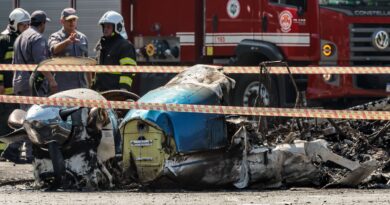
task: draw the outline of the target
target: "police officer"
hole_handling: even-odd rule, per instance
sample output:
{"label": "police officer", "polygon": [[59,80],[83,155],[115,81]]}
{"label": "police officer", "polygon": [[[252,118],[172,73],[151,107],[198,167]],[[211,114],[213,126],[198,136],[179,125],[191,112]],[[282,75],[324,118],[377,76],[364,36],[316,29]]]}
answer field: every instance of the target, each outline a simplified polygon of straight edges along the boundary
{"label": "police officer", "polygon": [[[47,17],[45,12],[38,10],[39,11],[34,11],[31,15],[30,27],[21,34],[16,40],[14,44],[14,53],[13,64],[38,64],[45,59],[49,58],[49,52],[48,48],[47,41],[42,34],[45,30],[46,22],[51,21]],[[14,74],[13,81],[14,93],[17,95],[27,96],[31,95],[31,92],[29,84],[30,72],[26,71],[15,71]],[[42,72],[45,78],[45,82],[48,82],[49,87],[51,92],[57,92],[57,84],[53,76],[50,72]],[[33,158],[32,153],[32,147],[31,142],[25,140],[26,150],[26,154],[27,162],[31,162]],[[49,89],[45,83],[42,83],[40,94],[47,94]],[[14,142],[13,146],[19,148],[22,146],[23,142],[22,141],[18,142]],[[25,105],[21,105],[21,108],[26,110],[29,107]]]}
{"label": "police officer", "polygon": [[[7,27],[0,35],[0,64],[11,64],[13,56],[13,46],[15,41],[19,34],[28,29],[30,21],[30,14],[22,8],[16,8],[10,13],[9,18],[9,23]],[[12,111],[19,106],[16,104],[8,104],[2,103],[0,106],[0,136],[11,132],[12,130],[9,128],[7,123],[8,117]],[[0,71],[0,94],[4,94],[9,95],[13,94],[12,81],[13,71]],[[12,145],[8,145],[2,154],[2,159],[6,159],[15,162],[21,162],[19,155],[19,146]]]}
{"label": "police officer", "polygon": [[[99,21],[99,24],[102,26],[103,34],[96,47],[98,63],[101,65],[128,65],[132,66],[136,65],[135,56],[136,58],[134,46],[127,40],[127,34],[125,30],[123,17],[118,13],[114,11],[108,11],[103,15]],[[97,73],[95,81],[93,88],[99,91],[103,91],[115,89],[123,89],[130,90],[133,82],[134,75],[127,73]]]}
{"label": "police officer", "polygon": [[[46,22],[51,21],[47,17],[45,12],[39,10],[35,11],[31,14],[31,20],[30,27],[19,36],[16,40],[14,46],[14,55],[13,64],[38,64],[45,59],[49,58],[49,52],[48,48],[47,41],[43,35],[42,35],[45,30]],[[26,71],[15,71],[13,79],[13,83],[14,91],[16,95],[28,96],[31,95],[31,92],[29,84],[30,72]],[[41,90],[43,94],[48,94],[49,90],[53,93],[57,92],[57,84],[53,76],[50,72],[42,72],[45,78],[48,83],[49,89],[44,82]],[[22,109],[27,107],[21,106]]]}
{"label": "police officer", "polygon": [[[49,38],[48,44],[53,57],[75,56],[76,57],[88,57],[88,41],[86,36],[82,33],[76,30],[77,26],[78,17],[75,9],[71,8],[66,8],[62,11],[60,20],[62,25],[63,25],[62,29],[52,34]],[[89,83],[91,82],[92,78],[90,73],[74,72],[62,72],[55,74],[55,79],[58,85],[58,91],[62,91],[70,89],[79,88],[87,88]]]}

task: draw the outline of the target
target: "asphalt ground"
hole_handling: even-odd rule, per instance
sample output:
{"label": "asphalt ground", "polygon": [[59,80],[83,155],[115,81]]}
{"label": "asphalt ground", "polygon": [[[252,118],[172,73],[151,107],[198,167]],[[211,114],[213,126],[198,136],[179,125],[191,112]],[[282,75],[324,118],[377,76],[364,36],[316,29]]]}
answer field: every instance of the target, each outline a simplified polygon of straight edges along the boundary
{"label": "asphalt ground", "polygon": [[22,182],[27,181],[32,181],[33,179],[32,165],[30,164],[16,164],[8,162],[0,162],[0,191],[2,186],[9,184]]}
{"label": "asphalt ground", "polygon": [[0,204],[37,204],[41,205],[52,204],[155,204],[221,204],[225,205],[236,204],[243,205],[247,204],[256,205],[279,205],[302,204],[310,205],[319,204],[323,205],[328,204],[352,204],[367,204],[390,205],[390,189],[373,189],[369,190],[355,189],[324,189],[302,188],[291,188],[287,190],[227,190],[223,189],[217,190],[211,190],[193,191],[178,189],[161,189],[157,190],[143,189],[135,189],[108,191],[90,192],[66,192],[62,191],[50,192],[35,189],[31,186],[33,181],[32,166],[28,164],[21,165],[17,165],[7,162],[0,162]]}

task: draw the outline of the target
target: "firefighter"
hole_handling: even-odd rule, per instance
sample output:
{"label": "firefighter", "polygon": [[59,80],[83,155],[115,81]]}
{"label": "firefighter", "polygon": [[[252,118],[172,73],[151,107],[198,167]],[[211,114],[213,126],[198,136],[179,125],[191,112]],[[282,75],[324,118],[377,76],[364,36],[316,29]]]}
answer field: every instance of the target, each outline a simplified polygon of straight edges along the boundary
{"label": "firefighter", "polygon": [[[52,55],[54,57],[74,56],[79,57],[88,57],[88,41],[86,36],[82,33],[77,30],[78,17],[75,9],[71,8],[65,8],[62,12],[60,21],[63,26],[60,30],[52,34],[49,38],[48,44]],[[77,88],[88,88],[92,78],[90,73],[76,72],[63,72],[55,74],[55,78],[58,85],[58,91],[62,91]]]}
{"label": "firefighter", "polygon": [[[22,8],[16,8],[10,13],[9,18],[9,22],[7,27],[0,35],[0,64],[11,64],[13,56],[13,46],[15,41],[17,37],[29,27],[30,19],[30,14]],[[11,132],[12,131],[8,126],[8,122],[7,124],[8,117],[14,109],[18,108],[18,104],[8,104],[2,103],[0,106],[0,136]],[[13,95],[13,90],[12,85],[13,71],[0,71],[0,95]],[[6,159],[17,163],[21,162],[19,155],[19,146],[13,145],[8,145],[8,146],[3,153],[1,159],[4,160]]]}
{"label": "firefighter", "polygon": [[[135,56],[136,58],[134,46],[127,40],[127,34],[125,30],[123,17],[118,13],[114,11],[108,11],[103,15],[99,21],[99,23],[102,27],[103,35],[98,42],[96,48],[98,64],[103,65],[123,65],[136,66]],[[127,73],[97,73],[96,76],[93,88],[94,89],[101,92],[102,91],[118,89],[124,89],[130,91],[132,86],[135,75]]]}

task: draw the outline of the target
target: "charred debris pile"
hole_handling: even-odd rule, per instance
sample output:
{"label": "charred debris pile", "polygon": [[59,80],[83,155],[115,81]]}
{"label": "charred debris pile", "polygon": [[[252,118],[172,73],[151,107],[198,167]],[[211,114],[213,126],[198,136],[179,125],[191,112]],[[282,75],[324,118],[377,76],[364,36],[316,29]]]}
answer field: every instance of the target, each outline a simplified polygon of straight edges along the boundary
{"label": "charred debris pile", "polygon": [[[267,126],[260,126],[268,120],[264,117],[253,121],[255,125],[250,127],[262,127],[258,130],[261,134],[257,135],[259,140],[265,145],[272,146],[283,143],[292,143],[297,140],[303,140],[312,141],[318,139],[322,139],[328,141],[328,147],[335,153],[348,159],[362,163],[372,160],[376,160],[378,162],[376,170],[361,183],[357,187],[364,188],[390,188],[390,121],[348,120],[320,119],[284,119],[284,122],[279,124],[272,124],[268,121]],[[348,170],[331,162],[327,162],[326,166],[317,165],[321,168],[328,178],[326,181],[331,182],[324,187],[335,187],[337,182],[346,175]],[[349,109],[355,110],[390,111],[390,98],[386,98],[381,100],[354,107]]]}

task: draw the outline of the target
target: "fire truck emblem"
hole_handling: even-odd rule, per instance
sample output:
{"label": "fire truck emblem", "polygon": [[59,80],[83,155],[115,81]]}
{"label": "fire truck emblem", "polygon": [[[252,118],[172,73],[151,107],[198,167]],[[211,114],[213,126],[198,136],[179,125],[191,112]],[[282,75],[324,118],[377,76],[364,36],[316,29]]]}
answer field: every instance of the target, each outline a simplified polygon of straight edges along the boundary
{"label": "fire truck emblem", "polygon": [[386,49],[389,45],[389,35],[386,31],[382,30],[379,30],[374,33],[372,37],[372,43],[374,47],[380,50],[382,50]]}
{"label": "fire truck emblem", "polygon": [[238,0],[229,0],[227,4],[227,12],[230,18],[234,18],[238,17],[238,16],[240,12],[240,4]]}
{"label": "fire truck emblem", "polygon": [[152,57],[155,53],[155,48],[153,44],[152,43],[148,43],[150,44],[147,44],[145,50],[146,50],[146,54],[150,57]]}
{"label": "fire truck emblem", "polygon": [[293,17],[291,13],[292,12],[285,10],[287,11],[282,11],[279,15],[279,21],[281,28],[282,32],[287,32],[291,31],[292,21],[292,17]]}

